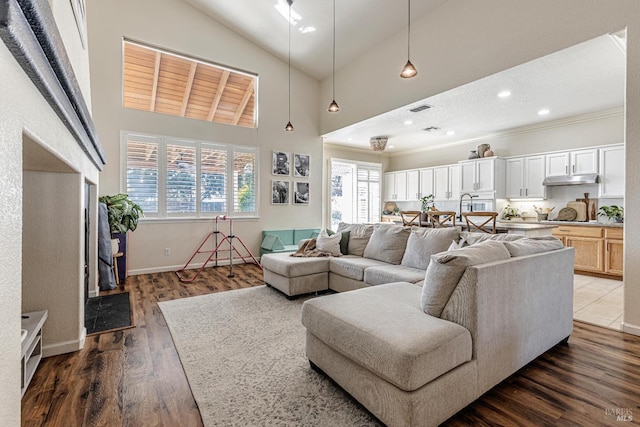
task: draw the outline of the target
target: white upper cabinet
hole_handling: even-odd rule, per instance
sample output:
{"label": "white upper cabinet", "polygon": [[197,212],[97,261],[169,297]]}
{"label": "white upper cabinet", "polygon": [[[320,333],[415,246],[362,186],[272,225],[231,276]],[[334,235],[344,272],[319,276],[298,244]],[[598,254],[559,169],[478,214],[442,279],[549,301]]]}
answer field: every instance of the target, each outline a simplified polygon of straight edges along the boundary
{"label": "white upper cabinet", "polygon": [[578,175],[598,173],[598,149],[586,149],[567,152],[554,153],[546,155],[546,177],[555,176]]}
{"label": "white upper cabinet", "polygon": [[407,171],[401,171],[399,172],[395,172],[396,178],[395,177],[396,191],[396,200],[407,200]]}
{"label": "white upper cabinet", "polygon": [[599,151],[600,164],[599,189],[599,198],[624,198],[625,174],[625,156],[624,145],[616,145],[616,146],[601,148]]}
{"label": "white upper cabinet", "polygon": [[530,156],[515,158],[511,158],[506,161],[506,198],[546,198],[546,187],[542,185],[545,175],[545,155],[538,155],[536,156]]}
{"label": "white upper cabinet", "polygon": [[504,184],[505,178],[504,159],[492,157],[490,158],[459,162],[460,170],[460,179],[461,185],[460,190],[462,193],[497,192],[496,198],[504,198]]}
{"label": "white upper cabinet", "polygon": [[426,168],[424,169],[420,169],[419,172],[420,187],[419,188],[419,198],[420,198],[434,194],[434,168]]}
{"label": "white upper cabinet", "polygon": [[460,169],[459,165],[449,165],[447,166],[435,167],[433,170],[434,192],[433,190],[434,200],[445,200],[458,199],[460,194]]}
{"label": "white upper cabinet", "polygon": [[406,200],[416,200],[420,198],[420,179],[419,170],[411,170],[407,172],[407,183]]}
{"label": "white upper cabinet", "polygon": [[384,174],[383,191],[383,201],[398,201],[415,200],[416,191],[411,188],[412,193],[409,195],[409,174],[415,172],[415,179],[411,185],[416,187],[418,184],[418,170],[413,171],[406,171],[388,172]]}

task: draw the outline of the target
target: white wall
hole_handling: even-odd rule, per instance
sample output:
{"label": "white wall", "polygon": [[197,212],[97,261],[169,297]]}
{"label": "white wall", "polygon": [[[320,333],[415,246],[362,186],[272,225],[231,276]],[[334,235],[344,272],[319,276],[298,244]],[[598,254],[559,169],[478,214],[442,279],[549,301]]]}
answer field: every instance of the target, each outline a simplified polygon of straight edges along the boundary
{"label": "white wall", "polygon": [[[181,0],[139,0],[135,2],[118,0],[107,2],[87,2],[88,11],[94,118],[109,161],[101,177],[100,194],[113,194],[126,189],[121,188],[120,131],[124,130],[259,147],[259,219],[236,221],[234,231],[254,253],[258,253],[262,229],[319,227],[321,223],[322,145],[320,138],[318,106],[319,82],[292,68],[291,109],[294,132],[283,131],[287,120],[288,69],[286,64]],[[122,37],[129,38],[221,64],[255,73],[259,76],[258,107],[260,127],[256,130],[122,108]],[[212,221],[192,220],[170,221],[143,220],[136,231],[129,234],[129,272],[171,270],[185,263],[205,235],[212,230]],[[302,153],[311,155],[310,206],[271,206],[271,159],[273,150]],[[163,250],[171,247],[171,256],[165,256]]]}
{"label": "white wall", "polygon": [[[405,61],[403,46],[407,40],[403,31],[338,71],[336,82],[349,82],[338,87],[336,95],[341,106],[340,115],[330,116],[326,114],[321,116],[321,130],[323,134],[362,120],[502,71],[604,34],[627,28],[627,69],[624,135],[626,147],[625,250],[625,285],[624,330],[640,334],[640,253],[640,241],[634,238],[640,231],[640,197],[635,196],[634,191],[640,181],[640,106],[640,3],[636,0],[621,0],[611,3],[598,0],[542,0],[533,2],[528,0],[459,0],[446,2],[432,14],[412,22],[412,61],[420,72],[416,78],[405,81],[398,77],[398,70]],[[323,80],[320,108],[331,98],[331,78]]]}
{"label": "white wall", "polygon": [[[3,326],[0,330],[0,376],[2,383],[0,390],[0,419],[3,425],[16,426],[20,424],[20,316],[23,303],[37,309],[49,308],[39,304],[30,305],[33,300],[28,289],[22,292],[22,268],[24,262],[22,254],[23,198],[23,149],[26,137],[36,143],[40,148],[75,170],[80,181],[98,182],[97,170],[18,64],[4,43],[0,43],[0,114],[0,183],[0,198],[6,202],[0,212],[0,233],[4,236],[0,252],[0,322]],[[68,283],[65,288],[50,288],[37,290],[43,298],[54,294],[63,311],[66,306],[63,296],[69,290],[68,304],[75,310],[79,303],[77,296],[82,283]],[[81,265],[83,261],[74,250],[58,254],[61,265]],[[67,224],[67,219],[58,217],[52,212],[47,220],[50,227],[56,227],[60,222]],[[76,27],[65,27],[60,30],[64,35],[65,43],[72,39]],[[76,334],[75,338],[80,339],[82,325],[79,318],[71,327]],[[44,183],[41,192],[57,191],[55,183]],[[88,88],[88,76],[80,74],[78,78],[82,88]],[[84,53],[70,55],[77,59],[73,67],[78,66]],[[42,249],[59,253],[59,246],[50,246]],[[53,0],[54,9],[58,4],[69,3],[64,0]],[[51,272],[51,277],[56,277],[61,272],[57,269]]]}

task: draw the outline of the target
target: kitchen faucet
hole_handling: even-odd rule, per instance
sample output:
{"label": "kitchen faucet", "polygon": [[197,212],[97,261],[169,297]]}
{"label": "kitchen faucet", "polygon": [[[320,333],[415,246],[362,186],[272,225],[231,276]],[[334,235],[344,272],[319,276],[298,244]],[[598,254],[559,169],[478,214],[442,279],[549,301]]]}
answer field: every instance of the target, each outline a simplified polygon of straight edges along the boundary
{"label": "kitchen faucet", "polygon": [[[459,221],[462,221],[462,206],[463,198],[467,195],[470,199],[470,203],[474,197],[479,197],[476,195],[472,195],[469,193],[463,193],[460,195],[459,206],[459,215],[458,217]],[[473,212],[473,205],[471,202],[469,206],[469,211]]]}

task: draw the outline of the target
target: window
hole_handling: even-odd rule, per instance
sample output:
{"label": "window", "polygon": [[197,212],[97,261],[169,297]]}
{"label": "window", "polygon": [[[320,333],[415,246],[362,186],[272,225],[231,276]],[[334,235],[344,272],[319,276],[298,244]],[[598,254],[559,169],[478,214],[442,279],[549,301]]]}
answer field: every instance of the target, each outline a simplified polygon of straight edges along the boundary
{"label": "window", "polygon": [[257,76],[185,56],[126,40],[123,43],[123,107],[233,125],[253,128],[257,126],[256,94],[257,90]]}
{"label": "window", "polygon": [[142,207],[147,217],[200,217],[220,215],[237,216],[257,216],[257,148],[221,144],[123,132],[123,152],[125,156],[126,172],[123,185],[130,198]]}
{"label": "window", "polygon": [[331,159],[330,163],[331,173],[330,191],[331,197],[331,229],[336,230],[339,222],[354,223],[363,223],[376,222],[380,220],[381,200],[380,196],[382,168],[381,164],[349,161]]}

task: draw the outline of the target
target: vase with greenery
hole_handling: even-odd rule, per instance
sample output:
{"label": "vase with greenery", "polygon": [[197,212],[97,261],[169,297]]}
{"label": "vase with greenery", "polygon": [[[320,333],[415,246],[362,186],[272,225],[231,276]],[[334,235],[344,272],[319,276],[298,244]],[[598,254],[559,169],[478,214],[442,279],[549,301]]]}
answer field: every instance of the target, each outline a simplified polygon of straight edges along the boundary
{"label": "vase with greenery", "polygon": [[510,205],[506,205],[503,210],[502,213],[502,219],[511,220],[514,218],[520,217],[519,209],[511,207]]}
{"label": "vase with greenery", "polygon": [[434,198],[433,194],[431,194],[423,197],[420,199],[421,203],[421,210],[424,214],[425,213],[430,210],[433,210],[434,204]]}
{"label": "vase with greenery", "polygon": [[624,208],[616,205],[612,205],[610,206],[601,206],[598,211],[598,216],[605,217],[611,221],[617,223],[623,223],[624,219]]}

